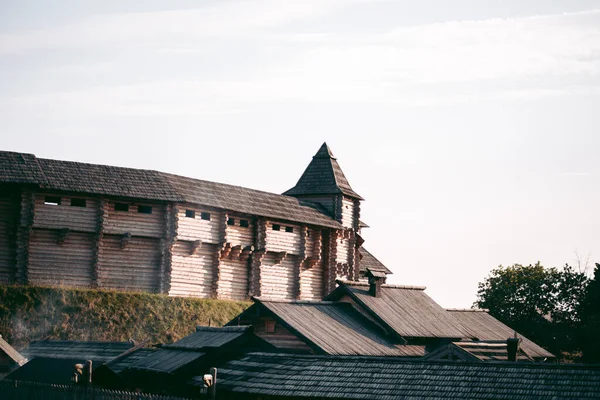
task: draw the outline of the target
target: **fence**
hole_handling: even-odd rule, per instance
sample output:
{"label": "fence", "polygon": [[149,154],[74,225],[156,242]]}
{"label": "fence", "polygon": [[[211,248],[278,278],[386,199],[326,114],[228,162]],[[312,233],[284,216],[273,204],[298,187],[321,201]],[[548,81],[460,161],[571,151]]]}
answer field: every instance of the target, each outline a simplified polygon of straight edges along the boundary
{"label": "fence", "polygon": [[128,392],[97,388],[89,388],[76,386],[58,385],[18,381],[10,381],[0,380],[0,399],[5,400],[101,400],[191,400],[183,398],[168,395]]}

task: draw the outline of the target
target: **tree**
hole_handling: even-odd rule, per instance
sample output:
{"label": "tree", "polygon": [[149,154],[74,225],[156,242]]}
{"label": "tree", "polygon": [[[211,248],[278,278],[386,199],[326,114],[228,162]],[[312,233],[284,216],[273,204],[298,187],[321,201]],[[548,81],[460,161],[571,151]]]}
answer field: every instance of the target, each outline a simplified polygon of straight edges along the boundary
{"label": "tree", "polygon": [[475,306],[489,310],[490,314],[522,334],[558,355],[562,352],[572,352],[580,347],[579,335],[581,326],[580,307],[589,280],[583,272],[578,272],[566,264],[561,271],[555,268],[544,268],[539,262],[534,265],[525,266],[517,264],[507,267],[500,266],[492,271],[479,285],[478,296]]}
{"label": "tree", "polygon": [[600,345],[599,341],[600,335],[600,264],[596,263],[596,267],[594,273],[594,277],[589,283],[586,289],[579,311],[580,316],[582,320],[582,339],[583,361],[590,363],[600,363]]}

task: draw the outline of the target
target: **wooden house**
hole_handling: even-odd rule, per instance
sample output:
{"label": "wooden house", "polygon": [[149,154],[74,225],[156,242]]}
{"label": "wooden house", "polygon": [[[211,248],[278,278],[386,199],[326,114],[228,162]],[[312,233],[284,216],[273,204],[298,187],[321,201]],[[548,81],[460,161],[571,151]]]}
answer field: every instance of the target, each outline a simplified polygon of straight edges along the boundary
{"label": "wooden house", "polygon": [[[0,152],[0,231],[7,233],[0,236],[0,282],[25,284],[101,288],[152,292],[172,295],[243,300],[253,296],[292,300],[319,300],[334,289],[338,278],[356,281],[364,278],[369,268],[388,274],[389,270],[362,248],[360,213],[361,196],[353,190],[328,146],[323,144],[293,188],[281,195],[154,171],[38,158],[31,154]],[[365,265],[361,265],[361,258],[366,258]]]}
{"label": "wooden house", "polygon": [[3,338],[0,334],[0,379],[1,379],[10,372],[18,368],[27,362],[27,359],[15,349],[7,342]]}

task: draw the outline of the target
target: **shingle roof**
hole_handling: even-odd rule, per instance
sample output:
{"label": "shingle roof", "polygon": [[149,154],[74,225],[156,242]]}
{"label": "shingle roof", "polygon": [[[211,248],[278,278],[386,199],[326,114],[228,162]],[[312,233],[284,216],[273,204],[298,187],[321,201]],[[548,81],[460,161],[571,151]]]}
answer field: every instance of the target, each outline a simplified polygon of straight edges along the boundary
{"label": "shingle roof", "polygon": [[325,142],[315,155],[295,186],[283,194],[291,196],[311,195],[334,194],[341,194],[361,200],[364,199],[352,189],[333,154]]}
{"label": "shingle roof", "polygon": [[280,219],[313,225],[341,229],[341,224],[302,201],[292,197],[235,186],[189,178],[156,171],[37,158],[33,155],[7,152],[0,152],[0,183],[21,183],[34,184],[47,189],[131,198],[163,201],[186,202],[271,218]]}
{"label": "shingle roof", "polygon": [[163,345],[163,348],[176,349],[201,350],[207,348],[211,348],[220,347],[242,336],[247,333],[251,333],[254,329],[250,326],[210,327],[201,326],[197,326],[196,331],[193,333],[172,344],[167,345]]}
{"label": "shingle roof", "polygon": [[399,286],[395,285],[382,285],[380,297],[375,297],[369,294],[369,285],[360,283],[337,281],[340,286],[329,295],[325,300],[335,300],[345,293],[349,295],[377,320],[387,326],[401,336],[408,338],[461,338],[469,336],[452,317],[449,313],[424,293],[424,287]]}
{"label": "shingle roof", "polygon": [[127,368],[131,367],[135,364],[140,360],[152,354],[157,351],[157,349],[151,348],[141,348],[132,352],[121,357],[116,358],[106,363],[105,366],[109,367],[113,371],[118,374]]}
{"label": "shingle roof", "polygon": [[102,362],[107,362],[118,356],[132,347],[131,343],[125,342],[96,342],[74,341],[49,340],[45,341],[38,341],[30,343],[28,347],[21,351],[24,356],[30,359],[37,357],[60,358],[91,360]]}
{"label": "shingle roof", "polygon": [[184,350],[162,348],[149,355],[140,359],[131,365],[131,369],[136,370],[141,370],[165,373],[171,373],[204,356],[206,353]]}
{"label": "shingle roof", "polygon": [[[8,375],[3,379],[17,381],[25,381],[42,383],[63,384],[72,384],[71,380],[74,370],[75,364],[81,364],[90,359],[80,358],[72,358],[36,357],[31,360]],[[92,359],[92,371],[97,370],[95,369],[103,364]]]}
{"label": "shingle roof", "polygon": [[[461,341],[447,344],[427,354],[423,360],[453,360],[457,359],[467,361],[508,361],[508,351],[506,341],[488,341],[484,342],[474,341]],[[517,354],[517,360],[525,362],[535,361],[521,350]]]}
{"label": "shingle roof", "polygon": [[0,335],[0,351],[4,352],[13,362],[19,365],[21,365],[26,362],[26,358],[22,355],[7,342],[2,338],[2,335]]}
{"label": "shingle roof", "polygon": [[386,274],[390,274],[394,273],[390,270],[382,263],[363,247],[359,248],[359,254],[361,257],[359,264],[360,266],[360,271],[366,273],[367,269],[372,271],[383,272]]}
{"label": "shingle roof", "polygon": [[[471,363],[411,361],[394,358],[311,356],[281,354],[251,353],[242,359],[228,362],[219,369],[219,390],[236,393],[251,393],[257,395],[349,399],[370,399],[387,400],[396,399],[415,400],[419,399],[508,400],[560,399],[565,400],[600,399],[600,366],[544,365],[532,363]],[[195,385],[202,385],[201,376],[194,378]]]}
{"label": "shingle roof", "polygon": [[[470,336],[483,341],[504,340],[514,335],[514,330],[493,317],[483,310],[460,310],[452,309],[446,311],[459,323],[463,330],[467,331]],[[550,358],[555,356],[525,337],[519,334],[518,336],[522,339],[521,347],[530,357],[537,358]]]}
{"label": "shingle roof", "polygon": [[257,300],[287,325],[307,340],[327,354],[336,355],[368,355],[418,357],[424,355],[424,346],[404,345],[397,345],[385,335],[383,331],[361,314],[349,303],[316,302],[298,301],[275,301]]}

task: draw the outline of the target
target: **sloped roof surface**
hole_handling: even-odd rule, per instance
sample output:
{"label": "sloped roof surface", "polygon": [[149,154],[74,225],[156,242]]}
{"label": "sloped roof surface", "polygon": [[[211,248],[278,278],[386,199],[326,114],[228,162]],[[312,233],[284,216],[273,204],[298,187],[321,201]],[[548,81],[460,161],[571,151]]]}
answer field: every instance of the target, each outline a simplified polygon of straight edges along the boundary
{"label": "sloped roof surface", "polygon": [[1,335],[0,336],[0,351],[4,352],[7,356],[17,364],[21,365],[22,364],[26,361],[26,358],[22,355],[7,342],[3,339]]}
{"label": "sloped roof surface", "polygon": [[[77,358],[35,357],[31,360],[8,375],[3,379],[18,381],[26,381],[42,383],[63,384],[68,385],[72,384],[71,380],[74,370],[74,365],[84,363],[88,359]],[[103,363],[96,360],[92,359],[92,372]]]}
{"label": "sloped roof surface", "polygon": [[341,194],[361,200],[364,199],[352,189],[333,154],[325,142],[315,155],[295,186],[283,194],[291,196],[306,195]]}
{"label": "sloped roof surface", "polygon": [[424,292],[425,287],[419,287],[388,285],[382,285],[381,296],[377,298],[369,294],[369,285],[360,283],[338,281],[339,287],[326,298],[326,300],[334,300],[344,293],[349,294],[358,304],[363,306],[373,316],[388,326],[401,336],[409,338],[459,338],[468,337],[468,335],[446,310],[440,306]]}
{"label": "sloped roof surface", "polygon": [[117,374],[130,367],[134,365],[140,360],[152,354],[158,350],[151,348],[140,348],[122,357],[117,358],[105,364],[108,367]]}
{"label": "sloped roof surface", "polygon": [[250,326],[228,327],[212,327],[198,326],[195,332],[172,344],[164,345],[163,348],[178,349],[201,350],[205,348],[209,348],[220,347],[242,336],[247,332],[252,332],[252,328]]}
{"label": "sloped roof surface", "polygon": [[[497,342],[484,342],[470,341],[468,342],[455,342],[452,344],[466,351],[482,361],[508,361],[508,348],[506,342],[499,343]],[[522,350],[517,353],[517,361],[534,361],[526,355]]]}
{"label": "sloped roof surface", "polygon": [[333,355],[369,355],[418,357],[424,355],[424,346],[410,346],[396,345],[374,324],[361,314],[349,303],[315,302],[294,301],[288,302],[259,300],[262,304],[297,332],[326,353]]}
{"label": "sloped roof surface", "polygon": [[[600,399],[600,366],[544,365],[532,363],[472,363],[411,361],[394,358],[310,356],[283,354],[251,353],[242,359],[228,362],[219,369],[219,390],[237,393],[251,393],[257,395],[349,399],[368,399],[387,400],[396,399],[415,400],[419,399],[514,400],[560,399],[565,400]],[[196,385],[202,385],[201,376],[193,379]]]}
{"label": "sloped roof surface", "polygon": [[149,355],[140,359],[131,365],[131,369],[151,371],[165,373],[171,373],[204,356],[206,353],[184,350],[162,348]]}
{"label": "sloped roof surface", "polygon": [[23,183],[34,184],[47,189],[160,201],[186,202],[266,217],[280,219],[314,225],[342,229],[341,224],[296,198],[230,185],[200,180],[156,171],[46,159],[38,159],[34,155],[8,152],[0,152],[0,183]]}
{"label": "sloped roof surface", "polygon": [[382,272],[386,274],[390,274],[394,273],[390,270],[382,263],[363,247],[359,248],[359,253],[362,257],[360,260],[360,271],[366,273],[367,269],[378,272]]}
{"label": "sloped roof surface", "polygon": [[[447,310],[461,326],[464,330],[468,332],[471,337],[484,341],[497,340],[505,340],[514,335],[514,330],[482,310]],[[547,358],[554,357],[554,355],[520,334],[517,335],[522,339],[521,347],[530,357],[537,358]]]}
{"label": "sloped roof surface", "polygon": [[90,360],[104,362],[109,361],[118,356],[132,347],[131,343],[125,342],[99,342],[48,340],[46,341],[38,341],[30,343],[28,347],[21,351],[24,356],[30,359],[36,357],[61,358]]}

